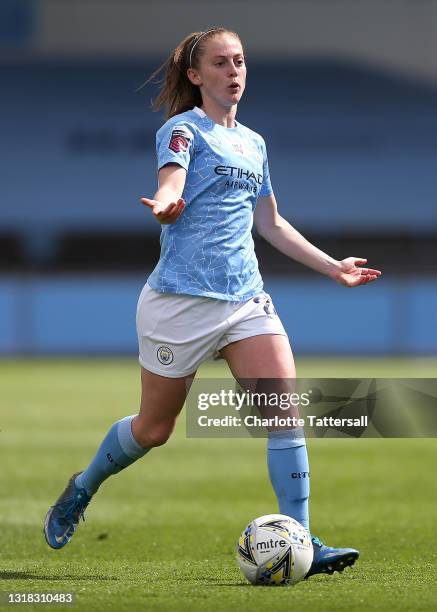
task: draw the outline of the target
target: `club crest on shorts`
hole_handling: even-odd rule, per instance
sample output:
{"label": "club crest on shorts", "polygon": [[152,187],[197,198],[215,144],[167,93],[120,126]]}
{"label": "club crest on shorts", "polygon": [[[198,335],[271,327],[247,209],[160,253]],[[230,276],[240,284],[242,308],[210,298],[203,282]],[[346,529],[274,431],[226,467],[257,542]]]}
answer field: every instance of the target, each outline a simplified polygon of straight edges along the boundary
{"label": "club crest on shorts", "polygon": [[165,346],[160,346],[157,350],[157,358],[161,364],[165,365],[169,365],[173,362],[174,356],[172,351],[169,347]]}

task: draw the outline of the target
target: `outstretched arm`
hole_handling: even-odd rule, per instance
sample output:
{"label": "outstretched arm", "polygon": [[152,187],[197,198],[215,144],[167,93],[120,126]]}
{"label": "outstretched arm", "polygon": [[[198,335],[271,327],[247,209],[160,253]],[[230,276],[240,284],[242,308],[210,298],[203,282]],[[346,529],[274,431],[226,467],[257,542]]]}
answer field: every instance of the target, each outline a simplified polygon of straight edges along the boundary
{"label": "outstretched arm", "polygon": [[265,197],[260,197],[254,214],[254,223],[259,234],[277,249],[289,257],[315,270],[332,278],[341,284],[350,287],[361,285],[375,280],[381,275],[381,271],[359,266],[366,263],[367,259],[349,257],[341,261],[337,261],[316,247],[307,240],[278,213],[276,200],[273,194]]}
{"label": "outstretched arm", "polygon": [[168,164],[159,170],[158,178],[159,184],[158,190],[155,194],[153,199],[143,198],[140,199],[143,204],[149,207],[157,220],[162,224],[170,224],[175,222],[184,210],[185,202],[181,197],[185,185],[186,177],[186,170],[177,164]]}

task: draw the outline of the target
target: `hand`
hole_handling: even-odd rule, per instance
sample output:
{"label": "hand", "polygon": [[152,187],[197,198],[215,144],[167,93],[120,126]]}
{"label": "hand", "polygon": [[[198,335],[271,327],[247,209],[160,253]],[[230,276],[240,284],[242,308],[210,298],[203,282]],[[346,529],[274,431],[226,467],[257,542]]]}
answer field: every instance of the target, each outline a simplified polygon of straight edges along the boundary
{"label": "hand", "polygon": [[331,276],[336,281],[348,287],[353,287],[369,283],[377,279],[382,273],[381,271],[369,268],[359,267],[359,264],[365,264],[368,260],[360,258],[350,257],[338,262],[337,268]]}
{"label": "hand", "polygon": [[141,202],[145,205],[149,207],[156,218],[161,224],[170,224],[175,223],[185,208],[185,201],[181,198],[175,203],[173,202],[167,205],[159,201],[146,198],[140,198]]}

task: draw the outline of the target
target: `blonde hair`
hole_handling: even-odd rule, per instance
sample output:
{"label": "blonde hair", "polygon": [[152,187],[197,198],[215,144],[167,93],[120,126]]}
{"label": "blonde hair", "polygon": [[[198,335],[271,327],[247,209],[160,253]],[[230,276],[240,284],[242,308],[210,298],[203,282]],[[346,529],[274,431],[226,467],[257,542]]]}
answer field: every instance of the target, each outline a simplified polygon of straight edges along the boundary
{"label": "blonde hair", "polygon": [[200,89],[189,80],[187,73],[188,68],[199,68],[200,58],[203,54],[207,41],[218,34],[229,33],[241,42],[240,37],[234,32],[222,27],[218,27],[204,32],[195,32],[190,34],[182,40],[168,58],[146,81],[144,85],[154,80],[163,72],[162,87],[157,97],[152,104],[155,111],[165,108],[167,120],[173,116],[191,109],[195,106],[201,106],[202,100]]}

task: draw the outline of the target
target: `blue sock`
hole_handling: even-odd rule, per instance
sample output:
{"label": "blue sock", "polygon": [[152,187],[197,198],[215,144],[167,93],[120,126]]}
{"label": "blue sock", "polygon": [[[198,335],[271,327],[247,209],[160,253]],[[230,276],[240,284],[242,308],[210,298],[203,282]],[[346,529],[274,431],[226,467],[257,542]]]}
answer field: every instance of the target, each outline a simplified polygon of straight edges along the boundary
{"label": "blue sock", "polygon": [[291,430],[282,430],[269,433],[268,446],[268,465],[270,478],[278,500],[280,513],[292,517],[309,530],[309,513],[308,508],[309,488],[309,468],[306,444],[302,428],[298,428]]}
{"label": "blue sock", "polygon": [[100,446],[95,456],[87,468],[74,480],[77,487],[85,489],[89,495],[93,495],[98,489],[101,483],[110,476],[119,472],[126,467],[130,465],[140,458],[150,450],[140,446],[133,436],[131,429],[131,422],[136,415],[131,415],[120,420],[113,424]]}

